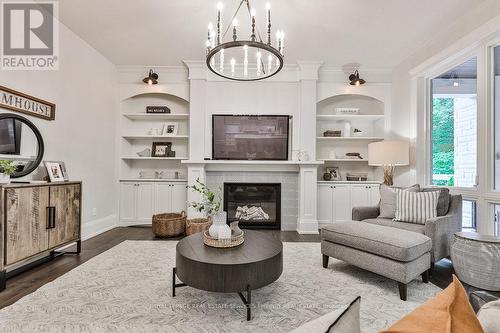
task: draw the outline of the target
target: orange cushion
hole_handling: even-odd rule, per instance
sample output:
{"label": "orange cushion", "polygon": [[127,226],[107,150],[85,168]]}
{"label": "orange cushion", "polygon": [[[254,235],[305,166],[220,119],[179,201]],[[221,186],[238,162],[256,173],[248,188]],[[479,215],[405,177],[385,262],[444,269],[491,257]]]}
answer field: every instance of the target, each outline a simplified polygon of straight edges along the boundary
{"label": "orange cushion", "polygon": [[382,332],[386,333],[483,333],[481,326],[469,302],[465,289],[457,278],[453,275],[453,281],[448,287],[435,297],[417,308],[397,322],[387,330]]}

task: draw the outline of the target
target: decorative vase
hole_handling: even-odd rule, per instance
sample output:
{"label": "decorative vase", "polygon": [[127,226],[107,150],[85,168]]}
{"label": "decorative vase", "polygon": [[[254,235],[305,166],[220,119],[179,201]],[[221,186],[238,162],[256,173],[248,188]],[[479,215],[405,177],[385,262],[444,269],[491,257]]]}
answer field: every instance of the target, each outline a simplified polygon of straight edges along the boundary
{"label": "decorative vase", "polygon": [[217,213],[212,216],[212,220],[213,222],[209,229],[209,235],[215,238],[219,238],[219,231],[222,230],[230,230],[229,226],[226,224],[227,218],[227,213],[223,211]]}
{"label": "decorative vase", "polygon": [[231,232],[232,236],[237,236],[241,234],[242,232],[242,231],[239,227],[239,221],[235,221],[230,223]]}
{"label": "decorative vase", "polygon": [[351,123],[348,121],[347,120],[344,124],[344,137],[351,137]]}
{"label": "decorative vase", "polygon": [[9,174],[1,173],[0,174],[0,184],[9,184],[10,182],[10,176]]}

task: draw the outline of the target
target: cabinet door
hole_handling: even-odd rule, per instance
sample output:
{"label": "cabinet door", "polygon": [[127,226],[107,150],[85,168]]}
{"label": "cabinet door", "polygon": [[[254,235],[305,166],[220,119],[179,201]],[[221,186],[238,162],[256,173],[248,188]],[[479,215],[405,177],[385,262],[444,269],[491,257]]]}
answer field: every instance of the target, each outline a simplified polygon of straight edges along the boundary
{"label": "cabinet door", "polygon": [[340,184],[333,186],[333,206],[334,210],[333,212],[334,218],[334,222],[348,221],[352,220],[352,210],[350,202],[350,189],[349,185]]}
{"label": "cabinet door", "polygon": [[369,188],[370,196],[369,201],[369,205],[372,206],[378,206],[380,201],[380,194],[379,185],[370,185]]}
{"label": "cabinet door", "polygon": [[120,220],[123,221],[131,222],[136,220],[136,205],[137,207],[136,194],[137,184],[133,183],[125,182],[126,183],[121,183],[120,188]]}
{"label": "cabinet door", "polygon": [[137,222],[147,222],[152,223],[152,216],[154,212],[154,195],[153,183],[138,183],[137,188],[137,204],[136,208],[137,216]]}
{"label": "cabinet door", "polygon": [[54,228],[49,229],[49,249],[65,243],[76,240],[80,237],[80,209],[81,188],[79,184],[73,184],[71,185],[58,185],[50,186],[50,206],[55,207]]}
{"label": "cabinet door", "polygon": [[350,186],[351,202],[351,208],[354,207],[370,206],[370,202],[369,198],[371,193],[370,194],[369,188],[367,185],[357,184],[353,184]]}
{"label": "cabinet door", "polygon": [[187,187],[186,189],[187,184],[179,183],[181,184],[172,184],[171,189],[171,211],[174,212],[179,213],[182,211],[186,211],[187,205]]}
{"label": "cabinet door", "polygon": [[172,190],[171,184],[165,183],[155,183],[155,214],[162,213],[168,213],[172,212],[171,206],[171,194]]}
{"label": "cabinet door", "polygon": [[333,209],[333,201],[332,194],[333,188],[331,185],[323,184],[319,184],[318,187],[317,206],[318,204],[317,216],[319,224],[327,224],[333,222],[333,215],[332,217]]}
{"label": "cabinet door", "polygon": [[5,261],[6,265],[14,263],[48,249],[47,212],[47,208],[49,205],[49,186],[41,186],[39,187],[33,187],[6,189],[5,192],[5,239]]}

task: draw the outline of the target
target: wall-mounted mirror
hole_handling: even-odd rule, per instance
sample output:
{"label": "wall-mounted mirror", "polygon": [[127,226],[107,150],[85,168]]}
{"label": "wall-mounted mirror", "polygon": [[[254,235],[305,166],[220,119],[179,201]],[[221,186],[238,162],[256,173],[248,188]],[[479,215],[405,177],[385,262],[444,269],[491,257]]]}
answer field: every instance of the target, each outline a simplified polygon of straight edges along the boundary
{"label": "wall-mounted mirror", "polygon": [[36,126],[30,120],[16,114],[8,113],[0,113],[0,159],[15,161],[17,170],[10,178],[17,178],[25,176],[33,172],[41,162],[44,154],[44,145],[42,137]]}

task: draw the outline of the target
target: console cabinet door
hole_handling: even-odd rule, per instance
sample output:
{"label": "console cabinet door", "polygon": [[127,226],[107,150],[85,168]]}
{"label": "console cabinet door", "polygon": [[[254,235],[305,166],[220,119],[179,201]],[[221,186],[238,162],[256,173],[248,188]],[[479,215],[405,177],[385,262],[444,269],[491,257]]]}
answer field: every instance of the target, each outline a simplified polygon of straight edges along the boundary
{"label": "console cabinet door", "polygon": [[137,216],[137,221],[141,222],[152,223],[152,216],[154,213],[154,192],[153,183],[138,183],[137,188],[137,204],[136,208]]}
{"label": "console cabinet door", "polygon": [[47,211],[49,204],[49,186],[38,187],[14,188],[5,190],[5,228],[5,264],[9,265],[32,256],[48,249]]}
{"label": "console cabinet door", "polygon": [[181,184],[183,183],[179,184],[172,184],[171,187],[171,211],[176,213],[180,213],[182,211],[186,211],[187,207],[187,187],[186,189],[187,184]]}
{"label": "console cabinet door", "polygon": [[120,185],[120,221],[132,222],[136,220],[136,193],[137,183],[125,182]]}
{"label": "console cabinet door", "polygon": [[164,213],[168,213],[172,212],[171,205],[171,184],[165,183],[156,183],[155,188],[155,213],[157,214]]}
{"label": "console cabinet door", "polygon": [[370,206],[370,199],[371,193],[369,190],[369,186],[361,184],[354,184],[350,186],[351,202],[351,208],[354,207],[359,207]]}
{"label": "console cabinet door", "polygon": [[350,186],[345,184],[339,184],[337,185],[333,185],[333,192],[334,222],[348,221],[352,220],[352,210],[350,200]]}
{"label": "console cabinet door", "polygon": [[49,229],[49,248],[51,248],[76,240],[80,238],[80,221],[81,187],[78,183],[71,185],[58,185],[50,186],[50,206],[55,207],[54,228]]}
{"label": "console cabinet door", "polygon": [[379,189],[380,185],[370,185],[369,188],[370,195],[369,202],[369,206],[378,206],[380,202],[380,191]]}
{"label": "console cabinet door", "polygon": [[317,216],[319,224],[329,224],[333,222],[333,198],[332,196],[333,186],[325,184],[318,184],[318,196],[317,203],[318,207]]}

